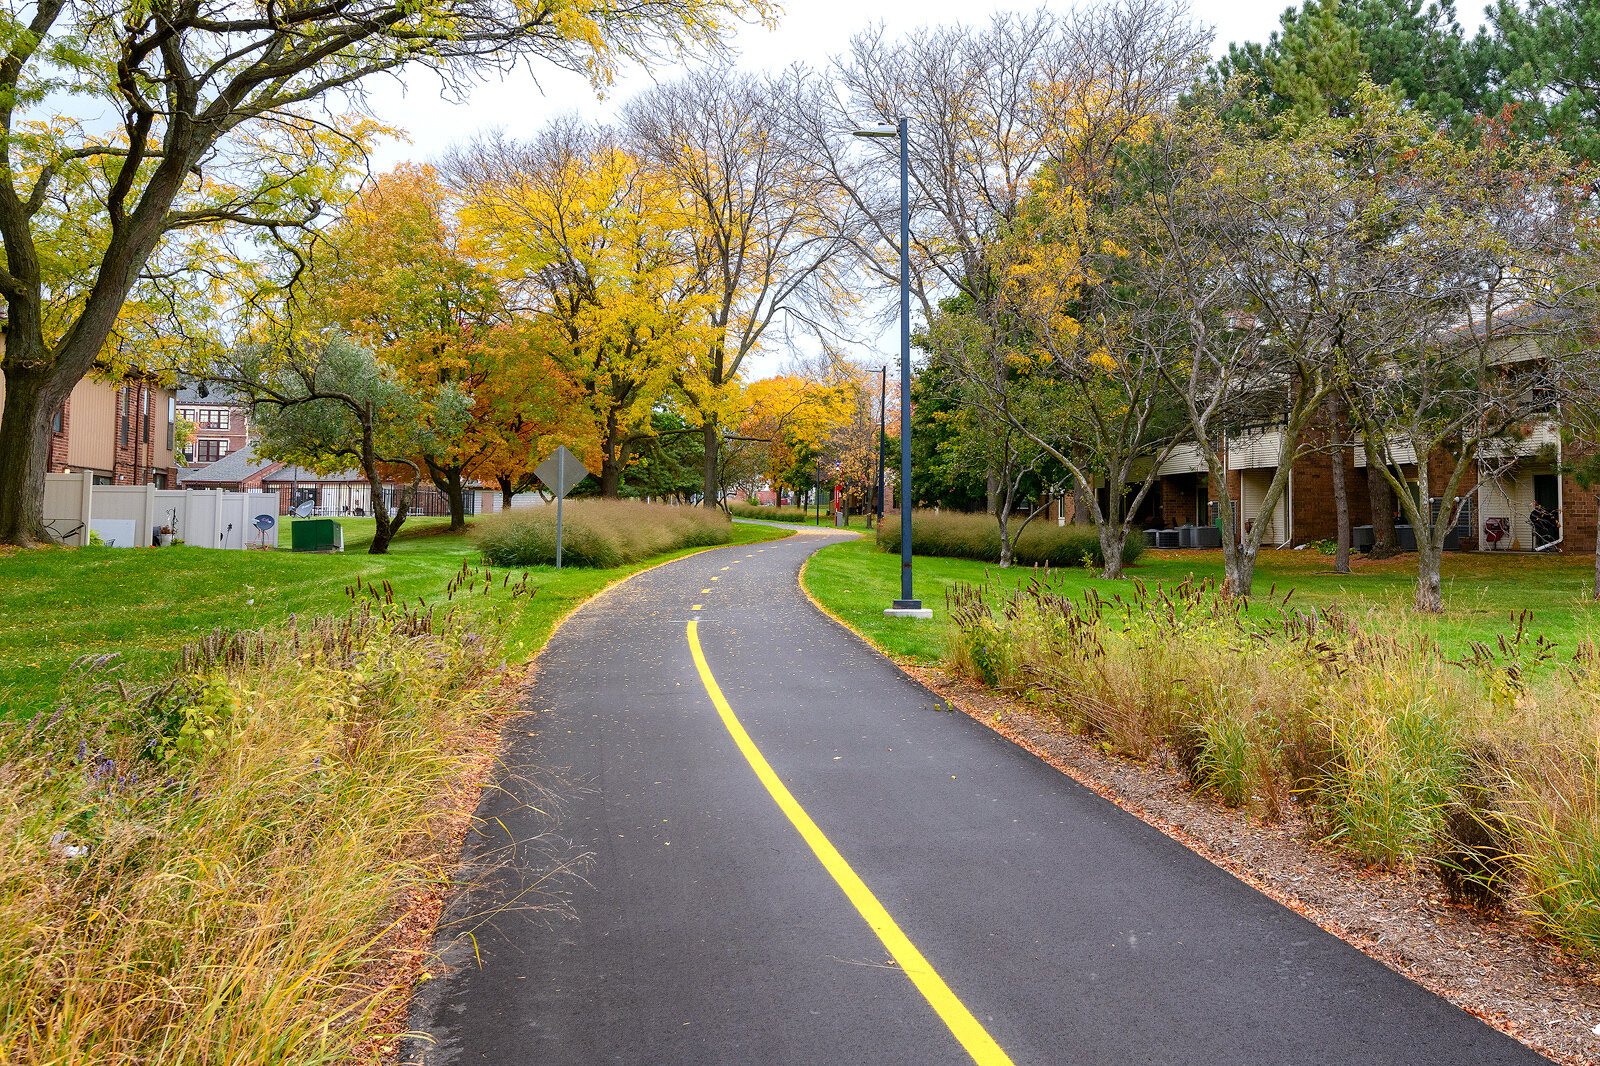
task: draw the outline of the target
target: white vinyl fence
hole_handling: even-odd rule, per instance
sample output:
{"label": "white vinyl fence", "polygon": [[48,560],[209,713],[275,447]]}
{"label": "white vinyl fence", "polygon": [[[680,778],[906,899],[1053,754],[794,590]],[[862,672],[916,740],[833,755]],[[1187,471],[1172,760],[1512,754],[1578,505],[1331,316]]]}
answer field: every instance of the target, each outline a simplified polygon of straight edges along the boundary
{"label": "white vinyl fence", "polygon": [[[175,538],[191,546],[231,549],[277,547],[279,498],[275,492],[234,492],[222,490],[165,490],[149,486],[94,485],[92,473],[47,474],[44,504],[46,527],[66,544],[87,545],[91,529],[108,545],[119,547],[151,546],[158,527],[172,525]],[[273,518],[273,524],[263,532],[254,522],[259,515]]]}

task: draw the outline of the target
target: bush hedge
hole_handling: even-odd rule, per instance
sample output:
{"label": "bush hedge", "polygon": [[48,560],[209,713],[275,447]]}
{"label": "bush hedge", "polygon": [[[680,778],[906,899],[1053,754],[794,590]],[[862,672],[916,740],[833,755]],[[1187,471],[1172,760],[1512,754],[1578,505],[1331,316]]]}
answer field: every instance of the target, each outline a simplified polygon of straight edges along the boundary
{"label": "bush hedge", "polygon": [[[731,538],[731,523],[724,513],[712,509],[617,500],[588,499],[566,502],[563,508],[563,565],[608,568],[636,563],[650,556],[683,548],[727,544]],[[545,506],[507,511],[478,521],[472,535],[486,562],[503,568],[555,564],[556,507]]]}
{"label": "bush hedge", "polygon": [[[816,521],[816,511],[797,507],[787,506],[783,507],[730,502],[727,509],[735,517],[772,521],[805,523]],[[824,514],[824,521],[829,520]]]}
{"label": "bush hedge", "polygon": [[[997,522],[991,515],[943,511],[914,511],[912,518],[912,547],[915,554],[998,562],[1000,558],[1000,536]],[[1023,565],[1046,564],[1053,566],[1103,566],[1104,558],[1095,528],[1075,525],[1057,526],[1054,521],[1035,520],[1027,525],[1020,536],[1013,536],[1013,561]],[[887,517],[877,533],[879,547],[885,551],[899,551],[901,534],[899,521]],[[1145,549],[1137,530],[1124,544],[1123,565],[1131,565]],[[1012,521],[1013,532],[1022,523],[1020,518]]]}

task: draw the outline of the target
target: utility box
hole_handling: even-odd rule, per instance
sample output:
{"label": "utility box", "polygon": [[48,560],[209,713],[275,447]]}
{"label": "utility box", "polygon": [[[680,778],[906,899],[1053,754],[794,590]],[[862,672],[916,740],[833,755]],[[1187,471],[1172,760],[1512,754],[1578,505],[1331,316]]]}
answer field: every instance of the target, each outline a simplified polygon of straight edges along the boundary
{"label": "utility box", "polygon": [[295,520],[290,526],[291,550],[297,552],[342,552],[344,548],[341,523],[332,518]]}

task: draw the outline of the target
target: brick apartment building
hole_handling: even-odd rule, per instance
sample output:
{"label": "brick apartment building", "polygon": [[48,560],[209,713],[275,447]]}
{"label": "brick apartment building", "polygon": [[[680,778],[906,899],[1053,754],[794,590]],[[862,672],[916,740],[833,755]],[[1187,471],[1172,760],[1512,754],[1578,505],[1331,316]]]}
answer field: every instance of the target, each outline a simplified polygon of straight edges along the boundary
{"label": "brick apartment building", "polygon": [[[1528,425],[1526,438],[1512,443],[1486,445],[1480,461],[1466,473],[1456,495],[1467,500],[1449,546],[1457,550],[1532,551],[1537,543],[1531,518],[1536,504],[1558,517],[1558,539],[1553,549],[1566,553],[1593,553],[1597,534],[1597,506],[1595,490],[1583,488],[1570,473],[1562,472],[1562,442],[1558,422],[1545,420]],[[1323,434],[1312,432],[1291,467],[1287,489],[1271,513],[1263,513],[1261,505],[1274,474],[1282,436],[1275,429],[1265,429],[1228,441],[1225,488],[1240,523],[1267,522],[1264,547],[1294,546],[1336,537],[1337,521],[1333,490],[1334,453]],[[1218,491],[1195,447],[1177,449],[1162,466],[1143,518],[1155,529],[1212,522],[1209,505]],[[1372,525],[1369,477],[1381,475],[1369,470],[1365,449],[1359,443],[1341,449],[1351,527]],[[1416,484],[1416,458],[1407,447],[1390,449],[1402,479]],[[1447,457],[1432,456],[1428,472],[1434,492],[1447,481],[1453,464]],[[1397,523],[1407,521],[1396,509]],[[1440,502],[1454,508],[1458,500]]]}
{"label": "brick apartment building", "polygon": [[176,394],[178,419],[193,423],[195,430],[185,449],[184,460],[186,466],[196,467],[215,462],[245,447],[253,439],[249,406],[236,398],[223,387],[201,383],[181,385]]}
{"label": "brick apartment building", "polygon": [[[63,405],[52,416],[47,471],[53,473],[90,470],[97,484],[135,485],[152,484],[159,488],[176,487],[177,471],[173,449],[175,407],[174,392],[149,379],[129,378],[120,383],[104,381],[91,376],[79,382]],[[4,405],[4,379],[0,374],[0,410]]]}
{"label": "brick apartment building", "polygon": [[[1282,432],[1272,425],[1241,432],[1226,441],[1224,485],[1219,487],[1210,476],[1197,446],[1185,444],[1173,450],[1158,469],[1158,480],[1135,521],[1139,528],[1170,529],[1188,524],[1207,525],[1214,520],[1210,503],[1225,490],[1237,517],[1236,539],[1256,523],[1266,523],[1263,547],[1286,547],[1335,538],[1338,526],[1333,487],[1334,462],[1342,462],[1354,545],[1362,546],[1360,527],[1372,526],[1370,478],[1381,474],[1369,470],[1367,452],[1360,439],[1339,449],[1331,447],[1330,423],[1325,417],[1306,434],[1290,469],[1287,489],[1269,514],[1262,507],[1282,450]],[[1574,446],[1563,440],[1558,414],[1552,406],[1546,415],[1530,419],[1506,439],[1486,442],[1450,500],[1436,499],[1434,507],[1459,515],[1446,549],[1476,551],[1552,550],[1567,553],[1593,553],[1597,541],[1597,492],[1582,487],[1564,467]],[[1510,371],[1546,357],[1538,343],[1512,334],[1493,348],[1493,363]],[[1389,458],[1401,480],[1417,486],[1418,457],[1406,442],[1390,441]],[[1455,463],[1446,455],[1427,456],[1430,492],[1441,492]],[[1554,535],[1534,529],[1536,507],[1553,515]],[[1394,513],[1400,545],[1405,546],[1409,528],[1397,506]],[[1518,309],[1527,323],[1546,312]]]}

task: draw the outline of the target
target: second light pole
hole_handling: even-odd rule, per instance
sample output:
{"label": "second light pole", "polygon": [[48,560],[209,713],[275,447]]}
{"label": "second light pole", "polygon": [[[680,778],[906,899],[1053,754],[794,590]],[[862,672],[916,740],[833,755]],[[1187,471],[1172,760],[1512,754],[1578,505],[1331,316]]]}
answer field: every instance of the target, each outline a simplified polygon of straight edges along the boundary
{"label": "second light pole", "polygon": [[910,434],[911,406],[909,390],[911,379],[910,355],[909,168],[908,118],[901,116],[896,125],[854,131],[856,136],[876,138],[897,138],[899,143],[900,179],[900,272],[901,436],[901,597],[885,610],[885,615],[922,618],[931,618],[931,610],[924,608],[920,600],[914,598],[912,589],[911,462]]}

